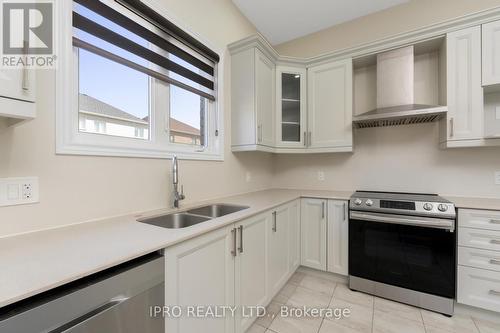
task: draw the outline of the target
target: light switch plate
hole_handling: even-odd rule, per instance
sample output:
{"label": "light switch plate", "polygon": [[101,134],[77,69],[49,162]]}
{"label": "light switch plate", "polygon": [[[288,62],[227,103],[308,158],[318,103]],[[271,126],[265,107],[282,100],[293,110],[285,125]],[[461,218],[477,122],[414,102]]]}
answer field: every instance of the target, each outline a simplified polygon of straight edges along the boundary
{"label": "light switch plate", "polygon": [[38,177],[21,177],[17,178],[0,178],[0,207],[5,206],[10,206],[26,204],[30,204],[39,202],[39,184]]}
{"label": "light switch plate", "polygon": [[495,174],[495,183],[496,185],[500,185],[500,171],[496,171]]}

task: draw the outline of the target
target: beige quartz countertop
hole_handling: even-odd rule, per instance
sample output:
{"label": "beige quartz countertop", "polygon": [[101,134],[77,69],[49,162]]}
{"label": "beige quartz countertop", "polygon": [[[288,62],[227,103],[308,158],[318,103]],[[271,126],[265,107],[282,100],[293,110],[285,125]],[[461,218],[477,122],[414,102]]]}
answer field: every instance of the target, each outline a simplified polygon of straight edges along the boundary
{"label": "beige quartz countertop", "polygon": [[[136,222],[137,219],[176,211],[167,209],[106,219],[0,239],[0,308],[7,305],[141,256],[167,247],[274,208],[278,206],[302,197],[348,200],[353,192],[344,191],[292,190],[274,189],[216,199],[183,206],[180,211],[213,203],[223,203],[250,206],[248,209],[183,229],[167,229]],[[448,198],[462,208],[491,209],[500,209],[500,199]]]}
{"label": "beige quartz countertop", "polygon": [[457,208],[468,209],[494,210],[500,210],[500,199],[494,198],[484,198],[462,197],[448,196],[444,196],[445,198],[454,203]]}
{"label": "beige quartz countertop", "polygon": [[136,222],[137,218],[157,215],[175,211],[169,209],[145,213],[118,217],[10,237],[0,239],[0,308],[18,301],[138,257],[156,251],[260,213],[303,196],[337,199],[348,199],[352,192],[280,190],[266,190],[251,193],[212,200],[184,206],[181,210],[200,206],[210,203],[223,203],[250,206],[250,208],[227,216],[218,218],[184,229],[167,229]]}

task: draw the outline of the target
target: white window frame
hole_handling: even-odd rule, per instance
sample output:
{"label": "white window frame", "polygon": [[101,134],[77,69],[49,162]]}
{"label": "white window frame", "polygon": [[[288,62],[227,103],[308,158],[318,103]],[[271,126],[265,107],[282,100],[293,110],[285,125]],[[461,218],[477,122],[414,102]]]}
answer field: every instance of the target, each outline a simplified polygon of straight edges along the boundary
{"label": "white window frame", "polygon": [[[150,95],[151,112],[150,119],[150,139],[147,140],[81,132],[79,131],[78,74],[78,49],[74,48],[72,44],[73,29],[71,20],[61,19],[58,40],[60,53],[57,58],[56,87],[56,154],[71,155],[111,156],[168,159],[175,155],[182,159],[224,161],[224,116],[222,70],[224,62],[223,52],[217,52],[222,60],[215,67],[215,81],[216,101],[208,103],[207,118],[207,131],[206,135],[207,145],[204,147],[170,143],[170,134],[168,130],[170,101],[168,84],[154,79],[156,84],[151,84]],[[165,9],[148,0],[142,0],[149,6],[185,31],[189,33],[212,49],[216,49],[201,37],[165,14]],[[72,17],[73,0],[62,0],[55,3],[58,16],[63,18]],[[165,96],[161,100],[154,96]]]}

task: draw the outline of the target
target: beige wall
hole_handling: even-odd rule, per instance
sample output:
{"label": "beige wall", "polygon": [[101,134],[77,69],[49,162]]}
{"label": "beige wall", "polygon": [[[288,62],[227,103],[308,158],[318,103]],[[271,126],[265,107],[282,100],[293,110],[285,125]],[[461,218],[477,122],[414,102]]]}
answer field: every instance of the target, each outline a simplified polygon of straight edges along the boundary
{"label": "beige wall", "polygon": [[[38,75],[38,114],[37,119],[0,133],[0,177],[29,176],[39,176],[41,204],[0,208],[0,236],[10,234],[57,226],[126,213],[166,207],[170,201],[170,161],[150,159],[71,156],[55,156],[55,74],[48,70]],[[181,178],[188,200],[192,201],[259,189],[267,187],[271,182],[272,159],[270,155],[252,154],[233,155],[229,148],[230,136],[226,135],[225,162],[180,161]],[[156,0],[163,3],[172,17],[183,23],[222,50],[229,43],[255,33],[255,28],[239,13],[230,0],[199,1],[195,0]],[[230,62],[224,64],[225,95],[224,104],[230,106]],[[225,131],[230,134],[230,108],[225,109]],[[252,181],[247,183],[244,178],[247,171],[252,172]]]}
{"label": "beige wall", "polygon": [[350,47],[383,38],[388,36],[413,30],[432,24],[437,23],[460,16],[494,7],[500,6],[500,0],[411,0],[410,2],[338,25],[276,46],[277,51],[283,55],[306,57],[316,56],[325,53]]}
{"label": "beige wall", "polygon": [[[480,148],[449,150],[438,150],[438,133],[436,124],[428,124],[402,127],[356,130],[354,134],[355,150],[354,154],[337,154],[302,156],[278,156],[275,160],[274,186],[279,187],[346,190],[364,189],[431,192],[452,195],[500,197],[500,186],[494,184],[494,170],[500,171],[500,148]],[[396,33],[412,30],[431,24],[492,7],[500,6],[500,0],[414,0],[410,2],[276,46],[278,52],[284,55],[308,57],[338,50],[390,36]],[[327,179],[323,182],[318,182],[317,171],[324,171]]]}
{"label": "beige wall", "polygon": [[[372,190],[438,193],[444,195],[490,197],[500,198],[500,185],[494,185],[494,172],[500,169],[500,148],[484,148],[439,150],[438,145],[438,124],[423,124],[395,127],[355,130],[355,152],[351,154],[328,154],[305,156],[278,156],[275,161],[275,170],[274,185],[278,187],[337,190]],[[318,181],[318,171],[325,171],[325,182]]]}

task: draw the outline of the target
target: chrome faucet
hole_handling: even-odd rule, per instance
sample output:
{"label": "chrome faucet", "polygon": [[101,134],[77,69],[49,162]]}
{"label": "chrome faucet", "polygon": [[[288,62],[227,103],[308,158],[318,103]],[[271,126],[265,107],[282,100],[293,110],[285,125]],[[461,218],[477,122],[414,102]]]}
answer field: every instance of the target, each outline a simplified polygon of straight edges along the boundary
{"label": "chrome faucet", "polygon": [[172,165],[173,185],[174,204],[174,208],[179,208],[179,203],[180,201],[185,199],[184,190],[183,191],[183,186],[181,186],[181,191],[179,194],[178,187],[178,182],[179,178],[178,173],[178,160],[176,155],[174,155],[172,159]]}

